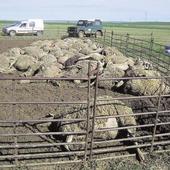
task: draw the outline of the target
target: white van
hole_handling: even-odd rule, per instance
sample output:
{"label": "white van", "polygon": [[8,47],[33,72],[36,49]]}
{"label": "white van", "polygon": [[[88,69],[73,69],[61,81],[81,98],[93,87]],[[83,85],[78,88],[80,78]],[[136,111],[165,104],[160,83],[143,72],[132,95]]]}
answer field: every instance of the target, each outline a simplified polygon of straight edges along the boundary
{"label": "white van", "polygon": [[28,34],[35,35],[39,36],[43,34],[44,28],[44,23],[42,19],[28,19],[30,20],[26,20],[17,22],[14,24],[4,27],[3,26],[2,32],[7,35],[13,36],[21,34]]}

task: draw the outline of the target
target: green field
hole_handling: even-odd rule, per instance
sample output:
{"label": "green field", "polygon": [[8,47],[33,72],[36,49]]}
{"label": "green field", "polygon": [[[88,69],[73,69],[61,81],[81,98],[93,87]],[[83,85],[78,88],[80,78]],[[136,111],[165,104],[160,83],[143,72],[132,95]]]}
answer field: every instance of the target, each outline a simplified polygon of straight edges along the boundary
{"label": "green field", "polygon": [[[108,31],[114,31],[114,33],[122,34],[126,34],[129,33],[130,35],[130,36],[142,39],[149,39],[151,38],[151,34],[153,34],[154,40],[154,41],[163,45],[168,44],[170,44],[170,22],[132,22],[116,23],[106,22],[102,25],[104,25],[104,29],[105,29]],[[45,23],[45,33],[44,38],[55,38],[55,36],[59,31],[64,30],[66,31],[67,27],[71,25],[74,25],[69,22],[65,22],[67,23]],[[1,30],[2,26],[8,24],[12,22],[7,21],[0,21],[0,28]],[[1,36],[0,38],[5,38]]]}

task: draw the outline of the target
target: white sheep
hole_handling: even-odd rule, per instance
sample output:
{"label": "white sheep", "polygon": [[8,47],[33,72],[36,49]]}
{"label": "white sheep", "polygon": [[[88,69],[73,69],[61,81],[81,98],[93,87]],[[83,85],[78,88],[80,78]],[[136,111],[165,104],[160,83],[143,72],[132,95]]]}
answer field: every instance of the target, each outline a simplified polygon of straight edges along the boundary
{"label": "white sheep", "polygon": [[[118,136],[117,135],[119,132],[116,128],[120,126],[131,126],[136,125],[135,117],[132,115],[133,113],[132,109],[124,104],[123,102],[116,100],[112,100],[114,99],[110,96],[101,96],[97,98],[97,100],[96,117],[103,116],[129,115],[131,116],[121,117],[117,118],[113,117],[101,119],[96,119],[94,128],[96,129],[113,128],[113,130],[109,130],[102,132],[95,132],[94,136],[94,140],[99,138],[105,140],[114,139]],[[75,121],[73,122],[52,122],[49,127],[50,131],[57,132],[71,132],[86,131],[86,122],[84,121]],[[87,117],[87,106],[85,105],[75,105],[71,108],[67,112],[55,115],[50,115],[55,119],[59,119],[63,118],[68,119],[83,119]],[[59,139],[61,136],[65,142],[69,143],[79,141],[85,141],[85,135],[54,135],[54,138]],[[136,132],[136,128],[128,128],[130,129],[126,129],[128,137],[129,136],[134,137]],[[76,146],[74,145],[65,145],[65,148],[68,152],[71,148],[74,150]],[[144,160],[142,153],[138,147],[137,152],[140,160]],[[94,99],[93,99],[90,104],[91,108],[90,115],[90,117],[92,117],[93,105]],[[91,126],[92,119],[90,119],[89,126],[89,130],[91,133],[92,129],[92,124]],[[135,145],[138,145],[137,142],[134,142]]]}

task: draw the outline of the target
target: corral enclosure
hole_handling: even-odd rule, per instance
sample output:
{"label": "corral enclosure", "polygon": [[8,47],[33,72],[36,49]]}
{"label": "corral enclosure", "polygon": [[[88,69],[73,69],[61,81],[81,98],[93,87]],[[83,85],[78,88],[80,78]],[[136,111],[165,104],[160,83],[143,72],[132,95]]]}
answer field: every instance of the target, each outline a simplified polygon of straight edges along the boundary
{"label": "corral enclosure", "polygon": [[[18,50],[11,50],[7,55],[12,61],[10,70],[1,69],[1,75],[0,82],[1,90],[0,97],[1,125],[0,129],[1,137],[0,143],[1,153],[0,159],[1,167],[25,167],[33,166],[79,162],[98,160],[120,157],[141,156],[139,153],[145,154],[151,152],[169,152],[169,131],[170,93],[169,89],[170,57],[163,53],[163,46],[154,43],[152,37],[149,41],[132,38],[128,35],[120,35],[113,32],[105,32],[104,37],[96,39],[94,37],[81,40],[74,38],[70,38],[64,37],[64,40],[45,40],[33,43],[31,46],[42,50],[37,52],[30,52],[28,48],[19,49],[19,54],[33,56],[36,67],[31,66],[32,70],[23,68],[18,64],[14,54]],[[118,126],[104,126],[108,119],[114,122],[116,118]],[[64,49],[67,55],[53,58],[53,56],[61,56],[57,52],[63,52]],[[64,31],[60,30],[57,35],[63,39]],[[70,142],[66,137],[73,135],[75,140]],[[112,138],[117,130],[119,133],[116,138]],[[110,130],[112,137],[105,137]],[[70,151],[66,151],[65,145],[69,146]],[[37,72],[40,68],[39,61],[41,61],[41,71]],[[104,108],[104,112],[100,110],[100,106]],[[50,67],[54,62],[56,67]],[[98,137],[96,134],[104,134]],[[148,68],[147,63],[151,64]],[[61,51],[57,48],[60,46]],[[140,57],[140,61],[136,60]],[[69,63],[69,58],[72,58]],[[28,45],[32,43],[31,40]],[[48,61],[52,62],[47,64]],[[133,64],[138,61],[139,63]]]}

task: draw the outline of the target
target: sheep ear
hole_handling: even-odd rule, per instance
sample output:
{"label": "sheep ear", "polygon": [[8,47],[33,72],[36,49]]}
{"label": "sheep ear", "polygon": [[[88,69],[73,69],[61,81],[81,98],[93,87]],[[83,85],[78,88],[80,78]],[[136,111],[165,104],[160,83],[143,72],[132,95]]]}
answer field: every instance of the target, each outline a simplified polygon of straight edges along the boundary
{"label": "sheep ear", "polygon": [[46,118],[53,117],[54,118],[55,117],[54,114],[50,113],[45,116]]}
{"label": "sheep ear", "polygon": [[140,62],[142,61],[142,60],[139,56],[137,60]]}

